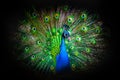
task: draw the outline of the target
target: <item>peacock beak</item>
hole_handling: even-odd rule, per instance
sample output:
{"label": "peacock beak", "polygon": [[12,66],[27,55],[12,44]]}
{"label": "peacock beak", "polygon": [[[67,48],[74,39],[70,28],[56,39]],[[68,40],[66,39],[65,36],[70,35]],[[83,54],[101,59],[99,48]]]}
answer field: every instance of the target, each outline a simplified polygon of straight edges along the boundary
{"label": "peacock beak", "polygon": [[68,41],[71,41],[71,39],[72,38],[68,37]]}

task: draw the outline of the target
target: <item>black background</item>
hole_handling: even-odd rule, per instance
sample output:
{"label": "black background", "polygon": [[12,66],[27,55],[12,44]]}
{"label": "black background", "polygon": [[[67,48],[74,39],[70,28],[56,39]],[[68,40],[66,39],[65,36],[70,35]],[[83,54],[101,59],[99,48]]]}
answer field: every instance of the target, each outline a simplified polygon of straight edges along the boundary
{"label": "black background", "polygon": [[[12,1],[13,0],[8,1],[4,0],[6,1],[1,2],[1,19],[2,25],[0,27],[1,33],[1,54],[2,54],[1,61],[2,62],[0,71],[2,75],[0,75],[3,79],[0,80],[4,80],[8,78],[8,79],[13,80],[19,80],[17,79],[24,80],[24,79],[31,80],[45,80],[43,79],[52,80],[56,79],[54,80],[73,79],[71,80],[75,79],[78,80],[78,78],[82,80],[87,80],[85,79],[91,80],[95,79],[96,80],[101,79],[99,80],[107,79],[107,80],[112,78],[115,80],[118,78],[118,73],[117,75],[118,68],[117,66],[119,65],[118,60],[119,60],[118,55],[119,52],[116,51],[115,48],[118,49],[115,44],[116,43],[119,36],[116,37],[116,34],[114,34],[119,32],[118,29],[117,21],[119,21],[118,18],[119,14],[118,13],[117,4],[115,4],[115,2],[118,3],[114,0],[115,1],[105,0],[107,1],[99,0],[22,0],[24,1],[20,0]],[[10,47],[12,46],[9,41],[8,36],[10,36],[10,31],[14,30],[18,24],[18,22],[19,20],[24,18],[24,11],[26,10],[30,10],[34,5],[37,9],[41,9],[44,7],[54,6],[61,5],[65,5],[63,4],[67,4],[74,7],[79,8],[83,8],[87,9],[91,11],[95,11],[95,12],[99,13],[103,21],[105,26],[109,28],[111,31],[110,36],[111,34],[110,41],[110,47],[111,47],[109,55],[109,59],[107,59],[103,65],[93,71],[89,73],[84,74],[76,73],[77,74],[70,73],[69,75],[65,75],[59,76],[58,75],[52,76],[48,76],[40,74],[38,74],[32,71],[31,70],[21,66],[13,57],[11,54],[11,52]]]}

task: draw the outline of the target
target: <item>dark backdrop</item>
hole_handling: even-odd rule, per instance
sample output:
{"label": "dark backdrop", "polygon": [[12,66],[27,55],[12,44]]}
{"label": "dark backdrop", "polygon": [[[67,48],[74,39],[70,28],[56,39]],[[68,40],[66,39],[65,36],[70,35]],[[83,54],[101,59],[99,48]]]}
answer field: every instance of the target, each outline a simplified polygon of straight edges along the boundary
{"label": "dark backdrop", "polygon": [[[105,79],[109,80],[108,79],[114,78],[114,80],[117,78],[118,65],[119,65],[118,61],[119,59],[116,50],[114,50],[116,45],[114,44],[117,42],[115,37],[116,35],[115,33],[119,32],[118,29],[117,21],[119,21],[118,18],[119,14],[118,13],[117,4],[113,3],[116,1],[104,0],[21,0],[11,1],[13,0],[7,1],[6,0],[1,2],[1,19],[2,25],[0,26],[1,44],[1,62],[2,62],[1,66],[2,66],[0,71],[2,76],[3,80],[7,79],[7,78],[11,80],[19,80],[17,79],[24,80],[24,79],[31,80],[37,80],[35,79],[44,80],[46,77],[47,79],[48,80],[54,80],[52,79],[58,80],[62,80],[66,78],[79,80],[77,78],[82,79],[80,80],[92,79],[90,80],[94,79],[98,80],[98,79],[102,80]],[[85,74],[76,73],[76,74],[71,73],[68,75],[62,75],[61,77],[57,75],[55,76],[48,76],[41,74],[38,75],[38,74],[32,71],[31,70],[21,66],[13,57],[11,54],[10,46],[11,47],[13,46],[9,44],[11,43],[10,42],[8,38],[10,36],[10,32],[15,30],[17,25],[18,25],[20,19],[23,19],[25,15],[24,16],[24,12],[27,10],[30,10],[32,7],[33,6],[38,9],[43,9],[41,8],[52,6],[63,5],[65,4],[69,5],[72,7],[80,8],[84,8],[89,10],[92,12],[96,11],[95,12],[99,13],[103,21],[105,26],[109,28],[111,32],[110,35],[110,48],[111,46],[110,52],[111,52],[108,60],[101,66],[97,69],[89,73]],[[117,47],[116,49],[118,49]],[[118,39],[118,36],[117,37]]]}

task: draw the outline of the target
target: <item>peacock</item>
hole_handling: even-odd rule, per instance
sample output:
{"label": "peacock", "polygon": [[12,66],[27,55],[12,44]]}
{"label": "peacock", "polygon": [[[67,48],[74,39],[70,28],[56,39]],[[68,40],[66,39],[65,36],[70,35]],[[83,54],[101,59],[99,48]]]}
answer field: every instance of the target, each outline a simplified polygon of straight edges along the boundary
{"label": "peacock", "polygon": [[103,53],[105,49],[105,45],[103,28],[103,24],[101,20],[99,19],[97,15],[93,15],[91,14],[86,10],[79,10],[74,8],[72,9],[68,7],[70,6],[64,5],[66,6],[56,7],[58,8],[45,9],[38,11],[34,9],[32,12],[26,12],[26,16],[24,20],[22,20],[18,26],[17,31],[13,34],[15,34],[14,39],[13,37],[15,44],[14,49],[15,53],[17,56],[17,60],[21,61],[30,67],[34,70],[53,73],[57,73],[67,71],[78,71],[87,70],[91,65],[99,63],[99,62],[102,58]]}

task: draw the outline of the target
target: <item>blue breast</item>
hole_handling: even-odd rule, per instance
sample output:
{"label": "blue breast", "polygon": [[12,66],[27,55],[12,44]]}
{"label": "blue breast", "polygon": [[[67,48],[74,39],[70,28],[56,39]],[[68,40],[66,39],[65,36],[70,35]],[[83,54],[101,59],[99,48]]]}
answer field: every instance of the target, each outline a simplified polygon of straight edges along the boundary
{"label": "blue breast", "polygon": [[64,39],[63,37],[61,42],[60,49],[60,53],[57,55],[56,60],[56,71],[59,72],[66,71],[67,69],[67,72],[70,68],[70,64],[67,51],[66,50]]}

